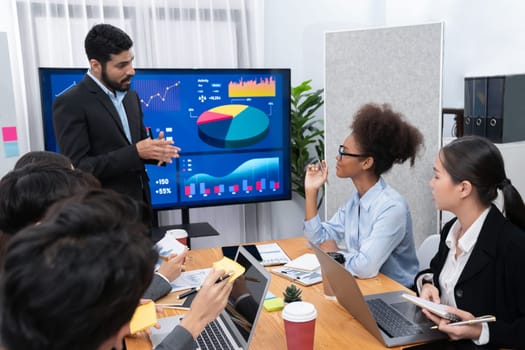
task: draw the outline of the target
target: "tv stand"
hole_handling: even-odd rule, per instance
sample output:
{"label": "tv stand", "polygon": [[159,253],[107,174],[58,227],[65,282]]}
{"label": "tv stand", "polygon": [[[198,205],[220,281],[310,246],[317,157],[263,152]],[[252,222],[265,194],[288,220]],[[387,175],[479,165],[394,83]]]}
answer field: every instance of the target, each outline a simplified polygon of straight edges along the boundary
{"label": "tv stand", "polygon": [[189,208],[181,208],[181,224],[177,224],[164,226],[159,226],[158,223],[159,222],[158,217],[159,211],[155,210],[156,225],[152,229],[152,238],[154,242],[155,242],[161,239],[166,231],[172,229],[183,229],[187,231],[188,235],[188,247],[192,248],[191,247],[191,238],[210,236],[214,236],[219,235],[219,232],[212,227],[209,223],[205,222],[194,223],[190,223]]}

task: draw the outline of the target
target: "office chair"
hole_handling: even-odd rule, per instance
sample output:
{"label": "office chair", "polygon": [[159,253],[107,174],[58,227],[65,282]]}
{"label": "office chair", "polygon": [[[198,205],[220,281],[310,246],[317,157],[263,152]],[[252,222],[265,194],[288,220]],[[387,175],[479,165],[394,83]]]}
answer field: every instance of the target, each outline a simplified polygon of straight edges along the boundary
{"label": "office chair", "polygon": [[420,270],[427,269],[429,266],[431,260],[437,252],[438,250],[440,239],[440,234],[432,234],[425,239],[421,244],[417,250],[416,253],[419,262],[419,266]]}

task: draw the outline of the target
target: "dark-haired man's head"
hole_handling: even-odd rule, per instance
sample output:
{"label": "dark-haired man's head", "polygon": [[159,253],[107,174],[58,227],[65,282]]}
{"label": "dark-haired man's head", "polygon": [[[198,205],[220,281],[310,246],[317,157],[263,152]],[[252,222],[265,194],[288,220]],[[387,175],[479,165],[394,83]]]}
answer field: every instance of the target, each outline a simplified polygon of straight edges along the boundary
{"label": "dark-haired man's head", "polygon": [[133,42],[129,36],[122,30],[109,24],[98,24],[91,28],[85,39],[85,49],[90,65],[91,73],[113,92],[118,91],[125,91],[129,89],[131,80],[135,73],[132,64],[134,57],[131,49]]}
{"label": "dark-haired man's head", "polygon": [[44,165],[57,166],[55,167],[74,169],[73,164],[69,158],[61,154],[49,151],[30,151],[21,156],[15,164],[14,169],[18,169],[30,164]]}
{"label": "dark-haired man's head", "polygon": [[151,281],[154,265],[158,256],[145,234],[148,230],[138,219],[138,206],[126,197],[109,190],[94,190],[54,204],[39,225],[31,226],[23,230],[12,239],[5,259],[2,293],[3,318],[1,324],[1,337],[8,350],[21,349],[33,350],[48,349],[75,349],[86,350],[119,348],[123,337],[129,330],[128,323],[141,296]]}
{"label": "dark-haired man's head", "polygon": [[0,231],[11,236],[21,229],[37,222],[42,218],[48,208],[57,201],[94,187],[100,187],[98,180],[91,175],[82,171],[59,167],[52,165],[30,164],[13,170],[6,174],[0,181]]}

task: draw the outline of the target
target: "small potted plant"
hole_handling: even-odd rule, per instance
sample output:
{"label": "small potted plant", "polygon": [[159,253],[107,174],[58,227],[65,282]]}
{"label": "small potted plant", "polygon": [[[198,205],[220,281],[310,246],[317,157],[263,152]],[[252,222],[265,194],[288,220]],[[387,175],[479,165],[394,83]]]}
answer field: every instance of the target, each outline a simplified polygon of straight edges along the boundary
{"label": "small potted plant", "polygon": [[284,301],[285,303],[289,303],[297,301],[302,301],[301,297],[302,291],[301,289],[296,287],[296,285],[292,284],[287,287],[286,288],[284,293],[283,291]]}

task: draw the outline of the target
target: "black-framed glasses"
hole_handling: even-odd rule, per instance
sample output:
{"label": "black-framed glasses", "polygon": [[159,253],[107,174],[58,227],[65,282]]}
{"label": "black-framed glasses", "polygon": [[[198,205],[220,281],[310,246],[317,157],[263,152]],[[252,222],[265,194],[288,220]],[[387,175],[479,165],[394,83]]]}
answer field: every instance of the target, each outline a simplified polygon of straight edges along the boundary
{"label": "black-framed glasses", "polygon": [[369,155],[364,154],[360,154],[348,153],[344,152],[345,148],[345,146],[343,145],[339,145],[338,152],[339,156],[360,157],[368,157]]}

